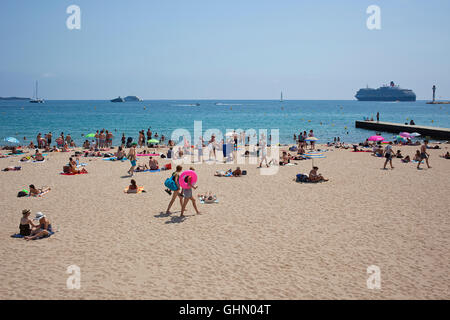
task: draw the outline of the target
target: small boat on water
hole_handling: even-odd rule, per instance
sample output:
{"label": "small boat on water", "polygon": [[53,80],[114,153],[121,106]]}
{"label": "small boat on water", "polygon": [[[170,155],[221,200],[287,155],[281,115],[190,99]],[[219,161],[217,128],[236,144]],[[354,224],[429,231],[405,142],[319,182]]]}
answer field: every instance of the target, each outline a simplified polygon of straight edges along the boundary
{"label": "small boat on water", "polygon": [[36,81],[35,87],[35,91],[32,99],[29,100],[30,103],[44,103],[44,100],[39,98],[38,97],[38,81]]}
{"label": "small boat on water", "polygon": [[125,102],[125,100],[119,96],[120,97],[110,100],[112,102]]}

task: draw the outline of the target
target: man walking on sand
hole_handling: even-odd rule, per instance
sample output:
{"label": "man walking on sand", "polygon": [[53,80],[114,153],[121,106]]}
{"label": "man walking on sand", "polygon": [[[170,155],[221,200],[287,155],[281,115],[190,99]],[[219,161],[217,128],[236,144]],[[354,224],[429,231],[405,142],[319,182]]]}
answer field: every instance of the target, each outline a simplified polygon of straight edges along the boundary
{"label": "man walking on sand", "polygon": [[429,155],[426,151],[427,150],[428,140],[426,140],[425,139],[424,144],[421,145],[421,151],[420,155],[421,161],[418,162],[417,169],[420,169],[420,165],[423,160],[425,160],[428,168],[431,168],[428,161]]}
{"label": "man walking on sand", "polygon": [[394,168],[392,164],[392,159],[394,155],[394,152],[392,148],[392,142],[390,142],[385,148],[385,152],[384,150],[386,160],[385,161],[383,169],[386,169],[386,166],[389,161],[391,168],[391,169],[395,169]]}

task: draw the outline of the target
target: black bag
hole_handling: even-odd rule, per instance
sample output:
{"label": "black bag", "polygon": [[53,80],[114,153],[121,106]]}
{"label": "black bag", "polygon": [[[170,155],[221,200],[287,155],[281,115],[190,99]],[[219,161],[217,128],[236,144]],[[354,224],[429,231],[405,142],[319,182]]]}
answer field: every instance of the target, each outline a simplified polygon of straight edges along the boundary
{"label": "black bag", "polygon": [[17,197],[24,197],[29,195],[27,193],[23,191],[19,191]]}

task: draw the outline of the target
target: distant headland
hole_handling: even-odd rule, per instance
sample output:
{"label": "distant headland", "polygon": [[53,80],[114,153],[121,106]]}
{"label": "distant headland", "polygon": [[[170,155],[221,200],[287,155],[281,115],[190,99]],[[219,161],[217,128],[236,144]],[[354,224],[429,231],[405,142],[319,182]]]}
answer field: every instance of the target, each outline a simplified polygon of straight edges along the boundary
{"label": "distant headland", "polygon": [[18,97],[0,97],[0,100],[30,100],[30,98]]}

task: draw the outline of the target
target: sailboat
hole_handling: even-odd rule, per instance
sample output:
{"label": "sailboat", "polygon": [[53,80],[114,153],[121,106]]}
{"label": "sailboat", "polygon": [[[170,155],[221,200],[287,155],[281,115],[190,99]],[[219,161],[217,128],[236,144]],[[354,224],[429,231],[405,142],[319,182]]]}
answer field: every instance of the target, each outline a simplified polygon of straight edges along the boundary
{"label": "sailboat", "polygon": [[281,90],[280,102],[283,102],[283,94]]}
{"label": "sailboat", "polygon": [[33,99],[30,99],[29,103],[43,103],[44,101],[43,99],[39,99],[38,96],[38,81],[36,81],[35,92],[35,93],[33,97]]}

